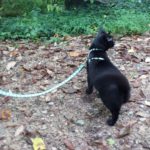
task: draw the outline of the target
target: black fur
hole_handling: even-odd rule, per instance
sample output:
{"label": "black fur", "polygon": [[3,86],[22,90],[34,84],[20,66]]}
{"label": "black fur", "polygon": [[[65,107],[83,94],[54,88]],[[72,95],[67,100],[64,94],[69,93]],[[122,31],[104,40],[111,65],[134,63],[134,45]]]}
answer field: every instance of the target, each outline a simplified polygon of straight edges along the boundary
{"label": "black fur", "polygon": [[[88,87],[86,91],[87,94],[91,94],[93,91],[93,87],[95,87],[99,93],[100,97],[102,100],[104,104],[110,111],[112,115],[107,121],[108,125],[112,126],[116,123],[121,107],[121,105],[129,100],[130,94],[130,87],[129,83],[127,79],[111,62],[107,55],[106,51],[110,48],[114,46],[114,42],[113,41],[112,36],[111,36],[103,30],[101,30],[96,37],[92,43],[90,49],[96,48],[100,50],[92,51],[89,55],[87,62],[87,73]],[[100,57],[105,59],[103,60],[96,60],[88,61],[90,58],[94,58],[95,57]]]}

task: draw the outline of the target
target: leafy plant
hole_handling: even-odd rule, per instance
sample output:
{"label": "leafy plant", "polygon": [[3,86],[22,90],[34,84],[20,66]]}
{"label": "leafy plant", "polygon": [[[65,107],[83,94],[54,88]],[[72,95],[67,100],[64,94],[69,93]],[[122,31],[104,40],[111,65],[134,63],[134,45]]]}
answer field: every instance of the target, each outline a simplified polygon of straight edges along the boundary
{"label": "leafy plant", "polygon": [[43,13],[49,12],[51,11],[58,12],[62,11],[63,5],[63,0],[4,0],[6,1],[1,1],[0,14],[2,16],[19,16],[30,13],[33,10],[39,10]]}
{"label": "leafy plant", "polygon": [[[136,34],[140,34],[145,31],[150,30],[150,14],[149,16],[150,9],[147,3],[135,3],[127,1],[126,3],[122,3],[121,4],[119,0],[112,8],[112,5],[108,6],[101,6],[103,5],[98,6],[93,4],[93,5],[86,9],[82,9],[69,11],[64,10],[51,12],[52,11],[43,14],[40,9],[34,9],[26,14],[22,16],[10,18],[11,17],[0,17],[0,39],[21,39],[19,38],[28,39],[50,39],[55,42],[60,41],[56,37],[50,38],[57,34],[61,37],[67,34],[72,35],[87,34],[91,34],[95,33],[100,26],[102,26],[108,30],[115,34],[123,34],[121,35],[129,34],[127,35]],[[37,5],[41,5],[40,0]]]}

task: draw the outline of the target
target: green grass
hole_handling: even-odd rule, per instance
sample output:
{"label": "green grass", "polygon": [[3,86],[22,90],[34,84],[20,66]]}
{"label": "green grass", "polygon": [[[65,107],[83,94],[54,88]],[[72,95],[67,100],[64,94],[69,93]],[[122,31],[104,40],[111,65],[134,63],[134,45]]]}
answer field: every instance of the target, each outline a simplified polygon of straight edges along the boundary
{"label": "green grass", "polygon": [[96,32],[99,27],[102,26],[107,30],[115,34],[127,35],[136,34],[140,34],[146,31],[150,30],[150,17],[149,13],[150,11],[150,7],[146,5],[140,4],[135,6],[131,5],[125,5],[117,5],[114,7],[99,6],[99,7],[95,6],[88,8],[80,9],[79,11],[75,10],[71,11],[64,11],[60,13],[52,13],[42,14],[37,11],[33,11],[24,16],[20,17],[9,17],[11,18],[1,17],[0,20],[0,39],[40,39],[49,39],[57,33],[60,37],[66,35],[92,34]]}

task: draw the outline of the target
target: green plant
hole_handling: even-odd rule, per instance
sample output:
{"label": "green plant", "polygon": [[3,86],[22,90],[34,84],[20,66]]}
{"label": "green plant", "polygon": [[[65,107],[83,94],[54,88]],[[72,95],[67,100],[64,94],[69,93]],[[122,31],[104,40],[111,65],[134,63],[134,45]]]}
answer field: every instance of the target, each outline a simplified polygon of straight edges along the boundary
{"label": "green plant", "polygon": [[19,16],[30,13],[33,10],[40,10],[40,12],[45,13],[48,11],[48,12],[52,11],[57,12],[59,12],[63,10],[63,0],[6,0],[4,1],[5,0],[1,1],[0,14],[2,16],[9,16],[13,17],[15,16]]}
{"label": "green plant", "polygon": [[101,6],[93,5],[87,9],[83,9],[68,11],[62,10],[62,12],[50,12],[42,14],[40,10],[36,9],[29,12],[29,13],[19,17],[15,17],[11,18],[7,17],[0,17],[0,39],[21,39],[19,38],[28,39],[51,39],[52,42],[59,41],[56,37],[52,38],[55,34],[59,34],[58,38],[67,34],[71,35],[90,34],[97,32],[97,28],[101,26],[105,27],[107,31],[108,30],[115,34],[123,34],[121,35],[129,34],[127,35],[136,34],[140,34],[150,29],[149,23],[150,15],[149,16],[150,9],[147,3],[143,3],[135,5],[135,3],[128,2],[121,4],[120,2],[113,6]]}

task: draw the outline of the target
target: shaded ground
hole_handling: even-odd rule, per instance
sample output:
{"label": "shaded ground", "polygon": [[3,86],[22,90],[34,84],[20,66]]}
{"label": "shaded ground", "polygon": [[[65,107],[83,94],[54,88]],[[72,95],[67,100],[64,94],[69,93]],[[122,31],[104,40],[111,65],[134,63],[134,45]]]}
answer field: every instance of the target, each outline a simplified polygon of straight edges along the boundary
{"label": "shaded ground", "polygon": [[[116,46],[108,52],[111,59],[129,79],[132,89],[132,95],[129,103],[125,104],[122,108],[117,124],[113,127],[108,127],[105,122],[107,118],[110,114],[96,96],[96,92],[90,96],[85,96],[86,80],[86,73],[85,69],[76,77],[65,85],[63,88],[58,89],[52,93],[40,97],[32,98],[18,98],[0,97],[0,150],[30,150],[33,148],[29,137],[39,136],[43,139],[48,150],[122,150],[139,150],[150,149],[150,95],[149,91],[150,87],[150,38],[148,34],[147,36],[140,36],[126,37],[122,38],[116,42]],[[0,42],[0,88],[7,89],[17,92],[35,92],[44,90],[56,84],[64,79],[76,69],[76,67],[84,61],[87,55],[87,48],[91,41],[92,37],[82,36],[74,38],[66,37],[65,41],[59,44],[39,43],[35,43],[23,41],[11,42],[13,41]]]}

